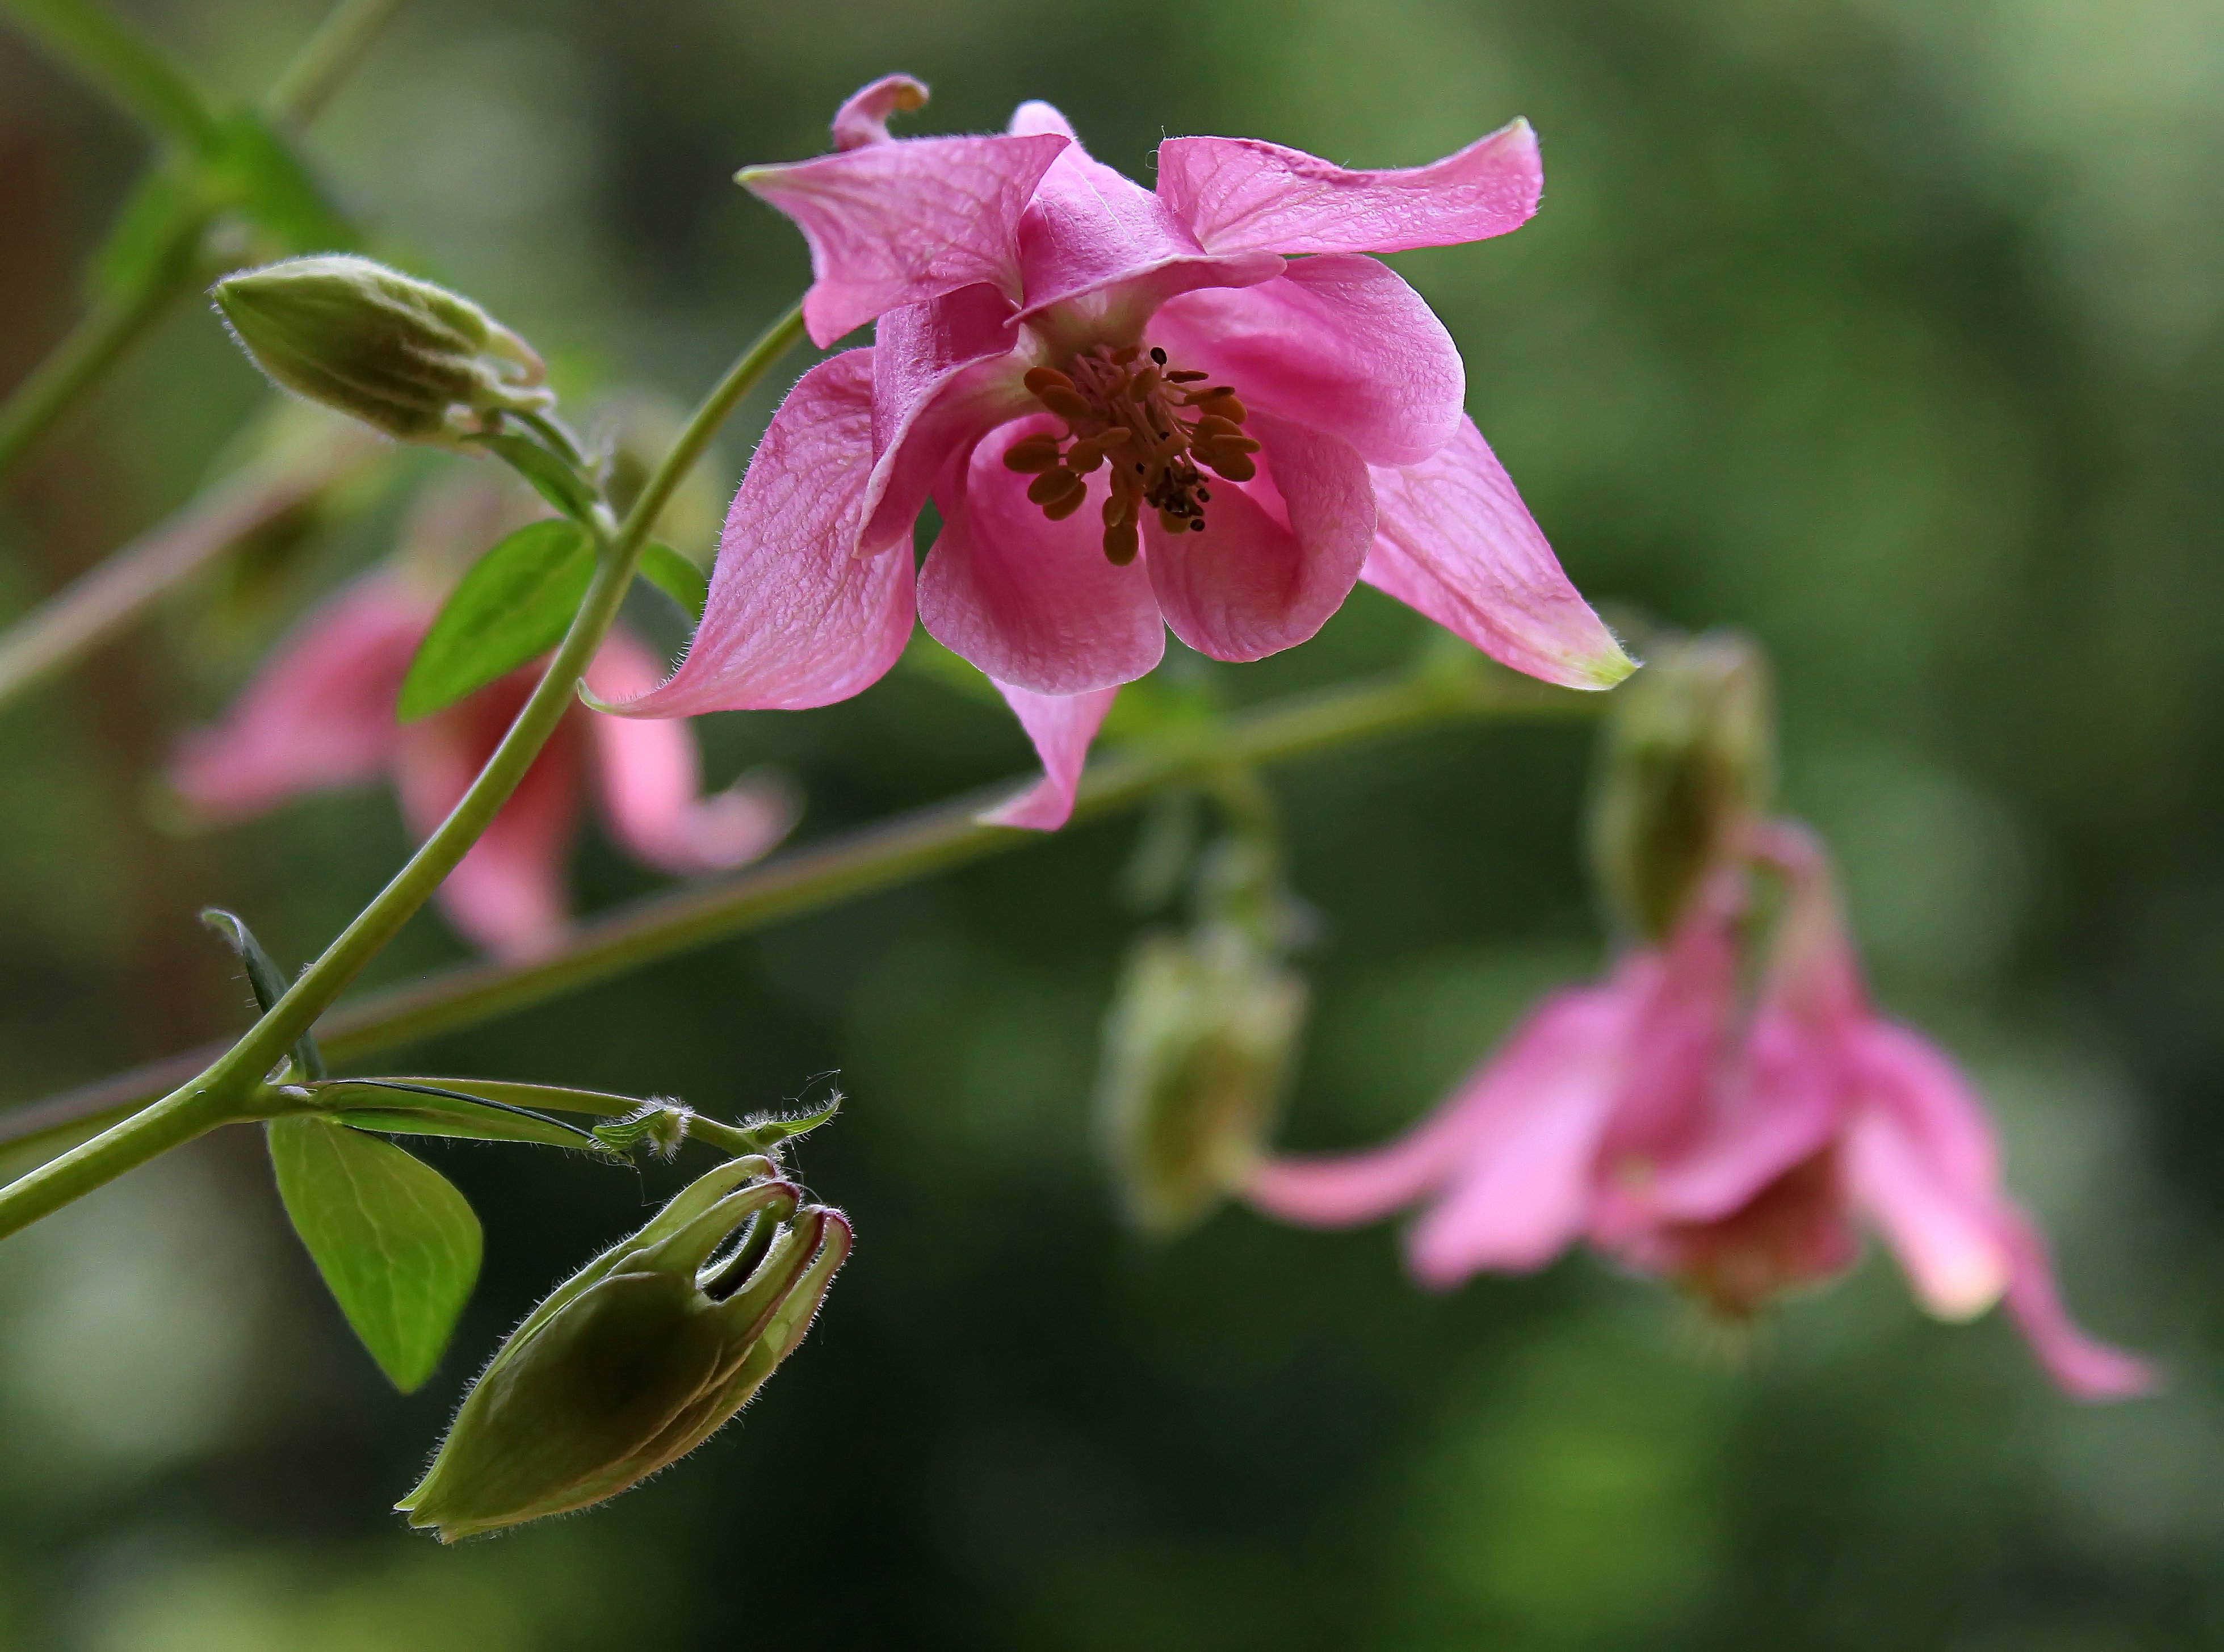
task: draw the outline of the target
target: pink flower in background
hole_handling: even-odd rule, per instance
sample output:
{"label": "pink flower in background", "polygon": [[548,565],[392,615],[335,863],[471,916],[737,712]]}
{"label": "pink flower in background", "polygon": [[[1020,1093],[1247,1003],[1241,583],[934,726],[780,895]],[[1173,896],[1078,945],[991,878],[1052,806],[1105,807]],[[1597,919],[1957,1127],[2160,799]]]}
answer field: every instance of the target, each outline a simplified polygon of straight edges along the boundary
{"label": "pink flower in background", "polygon": [[[219,724],[186,737],[170,771],[174,787],[191,807],[216,820],[245,820],[297,795],[392,778],[407,825],[421,839],[460,799],[530,693],[536,674],[518,671],[444,712],[411,725],[397,725],[393,710],[401,680],[439,604],[431,594],[394,573],[376,573],[342,592],[301,623]],[[733,866],[759,857],[787,833],[795,806],[784,785],[755,780],[703,799],[695,747],[684,728],[612,718],[580,707],[565,718],[498,816],[444,883],[438,897],[452,924],[476,944],[508,957],[532,956],[551,946],[568,921],[562,869],[577,825],[583,788],[591,782],[613,836],[641,861],[678,874]],[[656,657],[629,636],[612,634],[588,675],[598,695],[638,694],[660,674]]]}
{"label": "pink flower in background", "polygon": [[[703,624],[675,675],[623,710],[640,717],[822,706],[862,691],[891,667],[919,621],[998,684],[1039,748],[1046,781],[991,818],[1047,829],[1066,819],[1082,759],[1115,690],[1157,665],[1166,630],[1213,659],[1251,661],[1310,638],[1363,578],[1513,668],[1571,687],[1609,687],[1632,663],[1571,585],[1463,408],[1464,368],[1450,338],[1417,294],[1371,253],[1469,242],[1511,231],[1532,215],[1542,186],[1534,136],[1518,122],[1429,167],[1357,172],[1253,139],[1173,138],[1159,146],[1154,193],[1091,159],[1048,104],[1025,104],[1001,136],[890,140],[887,115],[925,102],[918,82],[892,76],[857,92],[835,117],[836,154],[744,172],[742,181],[797,222],[814,259],[806,320],[821,346],[874,320],[876,340],[811,369],[777,410],[730,512]],[[912,527],[932,498],[943,528],[915,580]]]}
{"label": "pink flower in background", "polygon": [[2120,1398],[2152,1385],[2145,1363],[2083,1336],[2060,1304],[2043,1239],[2002,1187],[1998,1148],[1981,1105],[1952,1062],[1918,1034],[1879,1016],[1867,1001],[1822,849],[1803,828],[1779,822],[1755,833],[1752,858],[1783,875],[1789,889],[1753,1001],[1742,1003],[1740,981],[1750,900],[1746,865],[1720,867],[1663,946],[1633,951],[1602,984],[1548,998],[1431,1117],[1399,1142],[1354,1157],[1268,1160],[1257,1168],[1247,1197],[1260,1211],[1308,1225],[1345,1226],[1425,1204],[1408,1237],[1409,1263],[1422,1282],[1445,1288],[1483,1270],[1527,1272],[1582,1239],[1640,1270],[1675,1279],[1722,1312],[1744,1316],[1781,1291],[1837,1275],[1857,1257],[1859,1226],[1873,1228],[1895,1253],[1924,1308],[1947,1320],[1971,1319],[2002,1299],[2055,1381],[2080,1398]]}

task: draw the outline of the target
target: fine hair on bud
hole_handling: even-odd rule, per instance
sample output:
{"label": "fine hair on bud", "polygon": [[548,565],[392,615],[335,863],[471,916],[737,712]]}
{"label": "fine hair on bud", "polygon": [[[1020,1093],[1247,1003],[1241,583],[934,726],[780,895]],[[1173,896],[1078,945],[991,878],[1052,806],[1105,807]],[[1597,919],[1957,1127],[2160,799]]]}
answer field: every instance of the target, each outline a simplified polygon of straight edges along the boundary
{"label": "fine hair on bud", "polygon": [[243,351],[280,387],[350,415],[400,440],[450,445],[483,427],[503,411],[534,412],[553,405],[542,361],[526,342],[467,298],[357,255],[320,255],[294,258],[227,276],[211,290],[217,308]]}

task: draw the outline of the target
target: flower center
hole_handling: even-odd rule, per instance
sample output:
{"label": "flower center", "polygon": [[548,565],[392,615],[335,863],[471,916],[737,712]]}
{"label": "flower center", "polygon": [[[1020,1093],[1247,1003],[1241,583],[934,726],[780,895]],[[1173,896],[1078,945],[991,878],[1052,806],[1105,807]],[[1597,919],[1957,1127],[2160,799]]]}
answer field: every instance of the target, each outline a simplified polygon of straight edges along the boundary
{"label": "flower center", "polygon": [[1261,445],[1242,433],[1247,412],[1230,385],[1207,385],[1208,373],[1170,370],[1164,349],[1098,347],[1073,358],[1065,371],[1040,366],[1026,373],[1025,385],[1046,409],[1065,422],[1068,435],[1037,434],[1014,444],[1004,457],[1008,468],[1036,477],[1027,494],[1054,522],[1077,512],[1086,497],[1085,477],[1109,463],[1110,491],[1103,509],[1104,554],[1115,566],[1128,566],[1138,553],[1142,511],[1154,509],[1166,532],[1203,531],[1204,507],[1210,500],[1199,465],[1233,483],[1248,480],[1257,473],[1252,456]]}

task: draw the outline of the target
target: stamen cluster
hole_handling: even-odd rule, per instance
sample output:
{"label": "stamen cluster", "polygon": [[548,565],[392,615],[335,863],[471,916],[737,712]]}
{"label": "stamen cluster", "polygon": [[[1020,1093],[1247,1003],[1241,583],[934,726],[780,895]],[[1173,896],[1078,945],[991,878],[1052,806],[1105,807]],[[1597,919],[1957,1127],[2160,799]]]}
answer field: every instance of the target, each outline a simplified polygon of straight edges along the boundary
{"label": "stamen cluster", "polygon": [[1066,423],[1066,438],[1044,433],[1014,443],[1003,459],[1012,471],[1035,476],[1027,496],[1056,522],[1078,511],[1086,498],[1086,477],[1109,462],[1110,493],[1103,508],[1104,554],[1115,566],[1128,566],[1138,554],[1142,510],[1154,509],[1166,532],[1201,531],[1210,495],[1198,465],[1235,483],[1255,477],[1258,441],[1242,434],[1247,412],[1230,385],[1207,385],[1203,371],[1170,370],[1165,350],[1136,345],[1114,350],[1101,346],[1073,358],[1065,371],[1040,366],[1026,373],[1025,385],[1046,410]]}

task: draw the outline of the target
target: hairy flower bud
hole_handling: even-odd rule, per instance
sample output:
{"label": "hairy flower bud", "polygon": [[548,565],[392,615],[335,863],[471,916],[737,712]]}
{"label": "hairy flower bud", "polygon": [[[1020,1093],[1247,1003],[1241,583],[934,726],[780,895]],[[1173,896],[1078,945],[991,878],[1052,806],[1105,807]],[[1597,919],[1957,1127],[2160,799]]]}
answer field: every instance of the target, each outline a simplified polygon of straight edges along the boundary
{"label": "hairy flower bud", "polygon": [[1147,936],[1133,952],[1108,1019],[1099,1092],[1099,1115],[1104,1145],[1132,1220],[1148,1231],[1168,1235],[1199,1221],[1244,1177],[1275,1119],[1308,997],[1305,984],[1245,928],[1231,922],[1210,922],[1183,936]]}
{"label": "hairy flower bud", "polygon": [[799,1189],[770,1175],[770,1161],[747,1157],[728,1162],[686,1189],[640,1232],[603,1253],[553,1293],[505,1342],[470,1391],[422,1483],[396,1507],[447,1541],[584,1507],[612,1497],[692,1450],[738,1411],[799,1342],[850,1246],[850,1228],[840,1212],[798,1203]]}
{"label": "hairy flower bud", "polygon": [[1719,860],[1736,829],[1766,813],[1773,781],[1773,724],[1767,662],[1754,642],[1736,633],[1714,632],[1658,647],[1645,670],[1619,691],[1606,731],[1592,804],[1591,843],[1599,878],[1618,916],[1645,938],[1657,940],[1669,933],[1709,866]]}
{"label": "hairy flower bud", "polygon": [[404,441],[447,442],[479,427],[487,415],[502,410],[534,411],[553,404],[541,360],[525,342],[467,299],[357,256],[325,255],[291,259],[226,277],[212,289],[215,303],[248,355],[281,387],[343,412]]}

